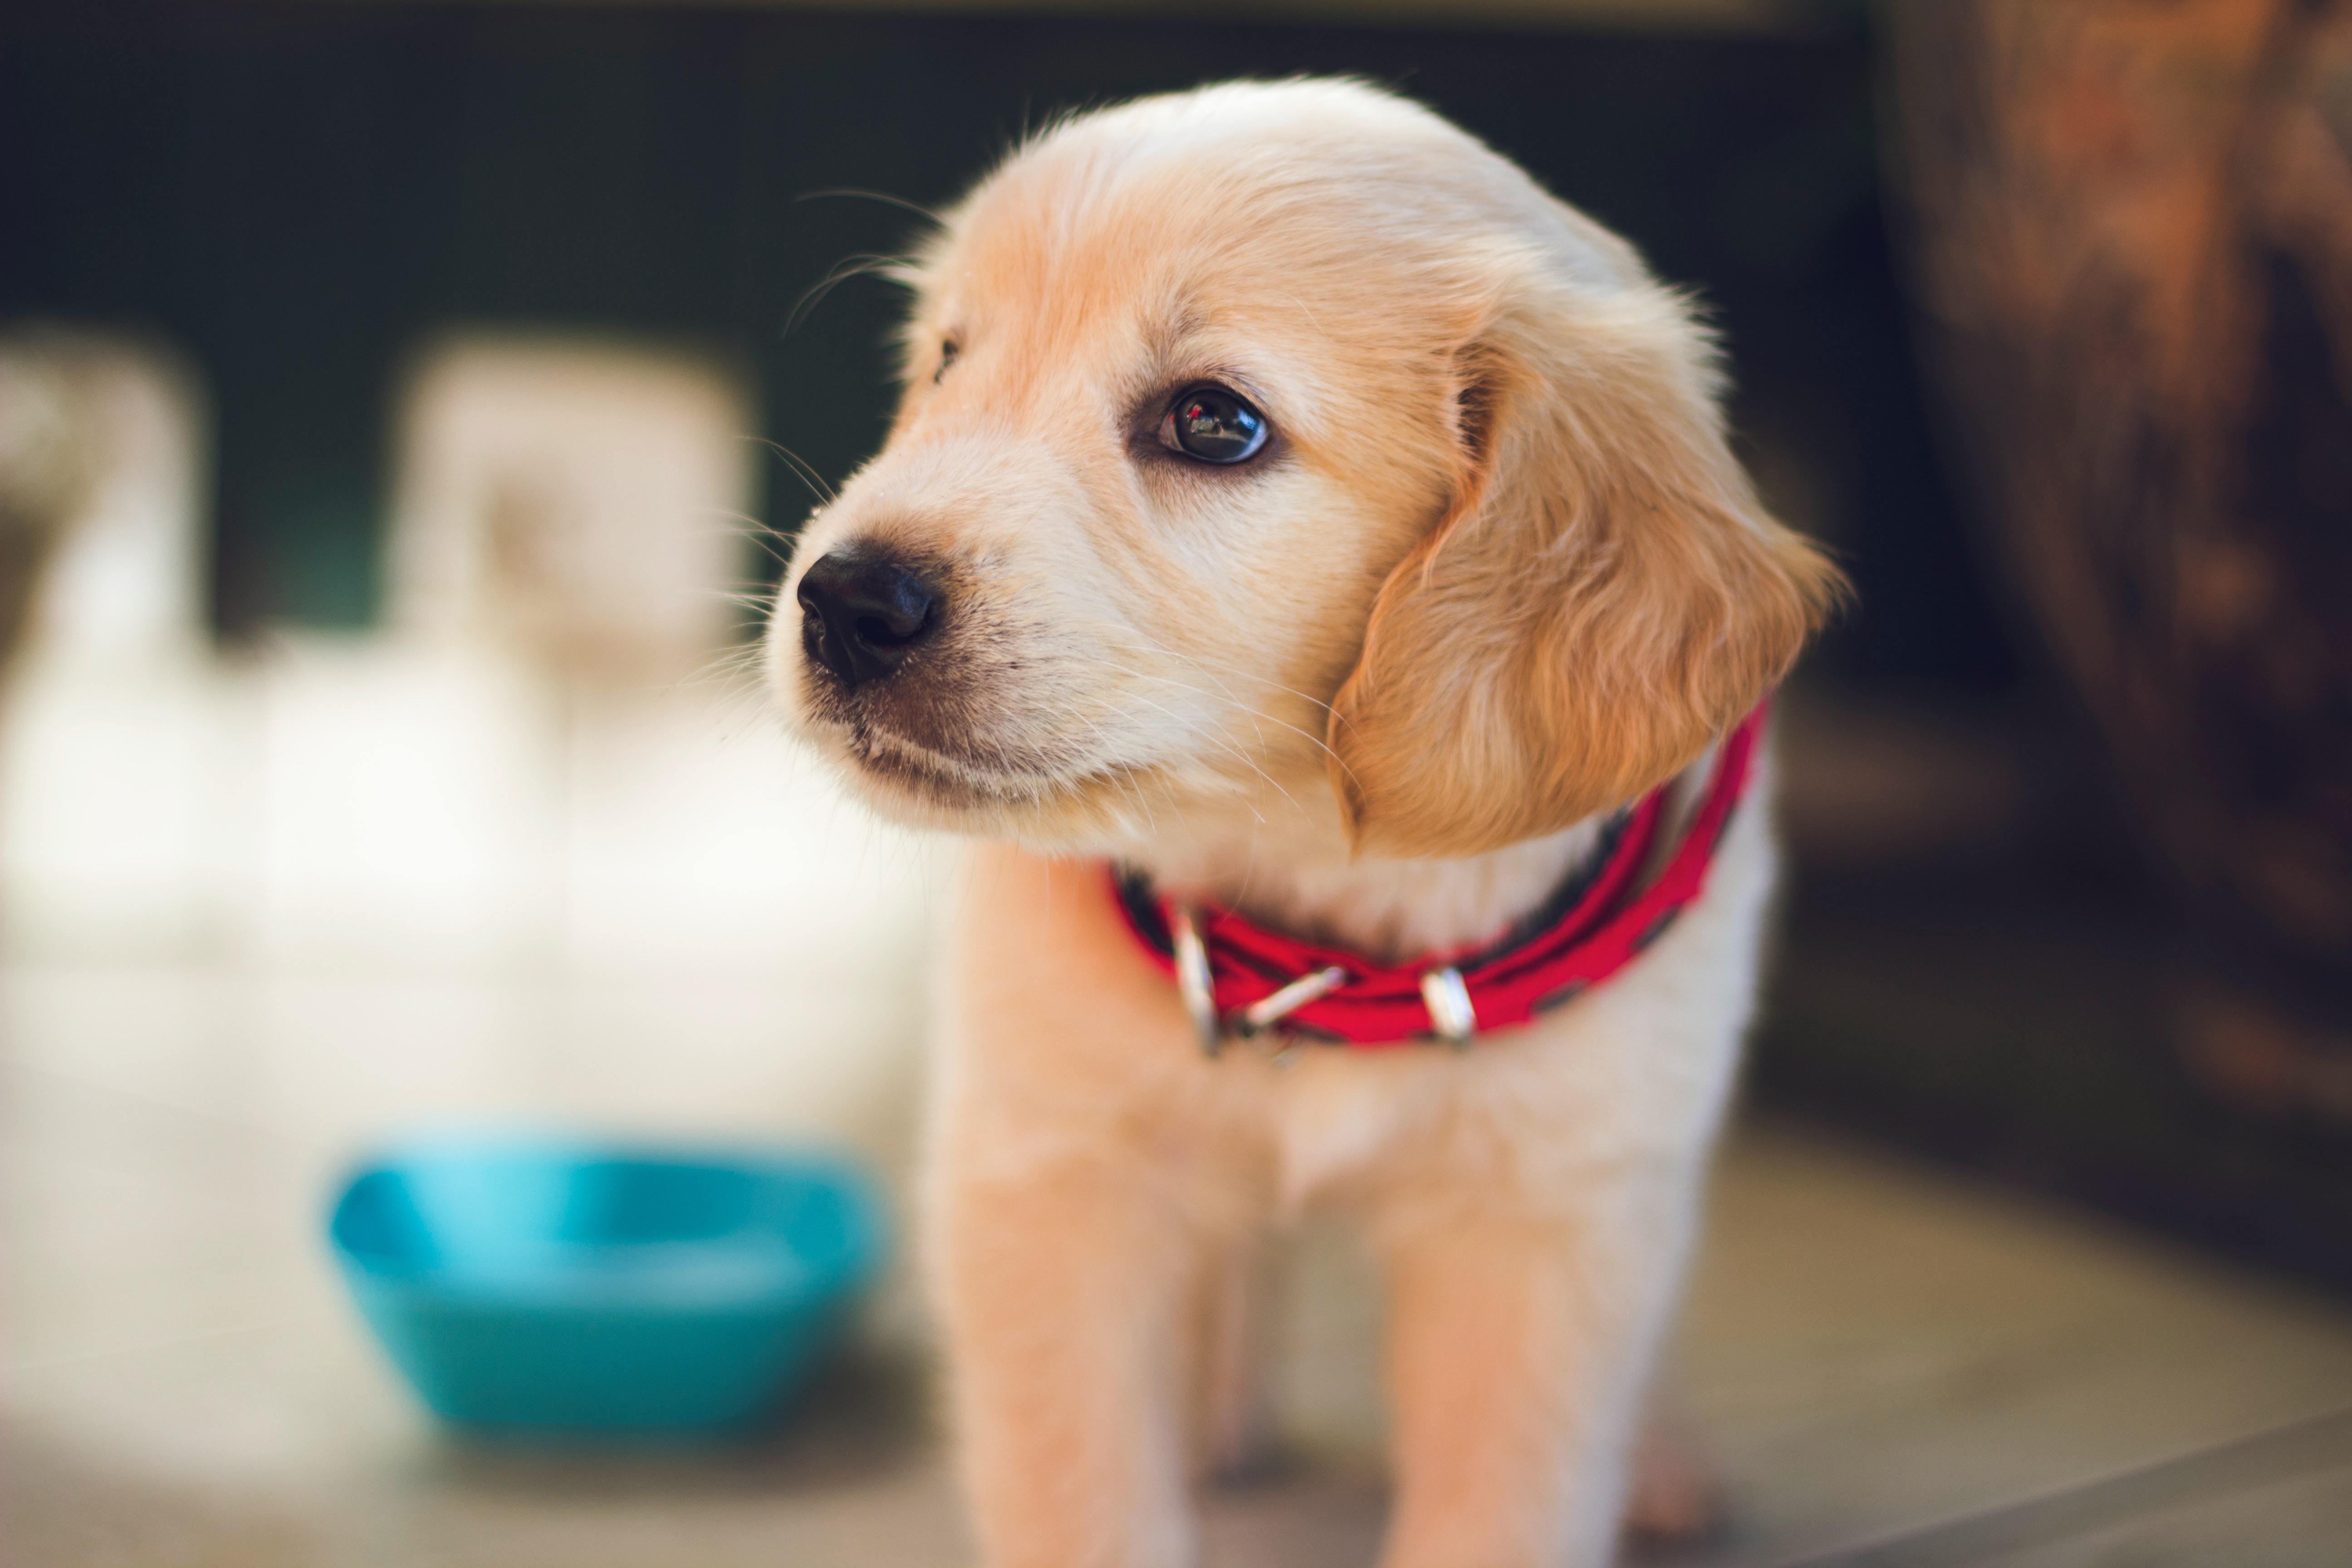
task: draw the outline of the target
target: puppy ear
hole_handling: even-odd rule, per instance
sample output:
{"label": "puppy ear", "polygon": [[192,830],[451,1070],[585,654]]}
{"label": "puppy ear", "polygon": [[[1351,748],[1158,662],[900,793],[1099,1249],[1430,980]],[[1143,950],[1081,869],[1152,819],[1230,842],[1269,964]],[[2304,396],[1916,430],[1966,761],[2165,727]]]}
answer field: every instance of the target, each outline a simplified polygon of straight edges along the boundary
{"label": "puppy ear", "polygon": [[1771,690],[1844,589],[1842,576],[1811,544],[1764,514],[1723,436],[1712,342],[1676,296],[1647,279],[1596,289],[1523,257],[1525,273],[1498,289],[1483,327],[1460,352],[1456,404],[1461,472],[1449,511],[1388,578],[1374,605],[1359,665],[1335,699],[1328,733],[1331,774],[1357,852],[1411,858],[1466,858],[1552,832],[1636,797],[1684,768]]}

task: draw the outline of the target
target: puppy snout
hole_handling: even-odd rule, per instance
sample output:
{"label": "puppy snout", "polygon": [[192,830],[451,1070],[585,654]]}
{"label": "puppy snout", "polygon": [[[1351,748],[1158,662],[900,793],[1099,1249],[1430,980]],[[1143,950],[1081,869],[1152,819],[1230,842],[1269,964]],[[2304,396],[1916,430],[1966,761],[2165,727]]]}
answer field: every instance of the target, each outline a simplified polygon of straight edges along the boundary
{"label": "puppy snout", "polygon": [[852,687],[887,677],[935,630],[943,596],[938,584],[904,560],[879,547],[851,545],[833,550],[814,563],[802,577],[796,593],[803,615],[802,640],[808,656]]}

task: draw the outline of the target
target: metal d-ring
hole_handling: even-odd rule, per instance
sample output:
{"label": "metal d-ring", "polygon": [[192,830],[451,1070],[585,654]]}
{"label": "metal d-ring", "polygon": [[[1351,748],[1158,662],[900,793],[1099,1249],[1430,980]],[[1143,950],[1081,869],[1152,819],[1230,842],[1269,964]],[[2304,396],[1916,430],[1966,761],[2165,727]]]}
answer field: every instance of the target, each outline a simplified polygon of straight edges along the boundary
{"label": "metal d-ring", "polygon": [[1221,1054],[1223,1033],[1213,994],[1213,984],[1208,952],[1191,905],[1173,902],[1169,908],[1169,922],[1178,990],[1203,1054],[1212,1058]]}
{"label": "metal d-ring", "polygon": [[1477,1024],[1475,1010],[1464,979],[1457,969],[1448,964],[1425,971],[1420,982],[1423,996],[1437,1036],[1458,1051],[1466,1049],[1476,1033]]}

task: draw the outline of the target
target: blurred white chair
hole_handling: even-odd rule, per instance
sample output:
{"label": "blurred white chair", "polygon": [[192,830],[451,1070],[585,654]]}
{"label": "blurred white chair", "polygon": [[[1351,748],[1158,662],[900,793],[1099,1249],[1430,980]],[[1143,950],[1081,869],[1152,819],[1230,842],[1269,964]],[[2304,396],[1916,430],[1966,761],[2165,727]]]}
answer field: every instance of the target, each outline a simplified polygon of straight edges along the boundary
{"label": "blurred white chair", "polygon": [[0,332],[0,506],[7,510],[43,513],[54,543],[27,617],[26,641],[48,663],[109,664],[191,658],[204,647],[199,500],[205,419],[195,377],[184,362],[158,344],[119,335],[51,326],[27,326]]}
{"label": "blurred white chair", "polygon": [[698,355],[580,341],[511,339],[453,338],[421,358],[404,395],[398,481],[389,552],[389,625],[437,642],[478,641],[513,649],[551,670],[621,686],[666,687],[694,677],[730,639],[736,619],[730,599],[748,571],[743,528],[755,467],[751,404],[734,376]]}
{"label": "blurred white chair", "polygon": [[115,334],[37,325],[0,333],[0,526],[10,528],[30,573],[0,726],[0,917],[11,952],[94,955],[181,953],[215,945],[250,839],[236,806],[237,762],[227,736],[229,699],[215,677],[204,628],[200,527],[205,412],[194,374],[162,346]]}
{"label": "blurred white chair", "polygon": [[16,671],[0,732],[0,910],[7,920],[0,1016],[12,1052],[340,1146],[399,1123],[488,1114],[678,1130],[794,1131],[855,1144],[896,1165],[908,1146],[930,897],[946,870],[937,852],[850,807],[779,732],[751,680],[698,678],[739,647],[733,595],[751,563],[740,528],[754,454],[749,402],[723,371],[687,355],[586,344],[455,338],[419,361],[401,400],[385,630],[356,636],[277,630],[248,655],[217,661],[202,629],[197,504],[203,415],[189,377],[164,356],[117,341],[53,334],[0,340],[0,512],[68,514]]}

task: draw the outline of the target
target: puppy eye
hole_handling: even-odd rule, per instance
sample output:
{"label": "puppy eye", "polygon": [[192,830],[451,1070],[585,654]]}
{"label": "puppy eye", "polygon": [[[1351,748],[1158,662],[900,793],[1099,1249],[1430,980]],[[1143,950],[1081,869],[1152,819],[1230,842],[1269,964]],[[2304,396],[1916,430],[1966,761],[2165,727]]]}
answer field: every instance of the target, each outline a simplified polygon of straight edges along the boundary
{"label": "puppy eye", "polygon": [[1207,386],[1192,389],[1180,396],[1163,417],[1157,435],[1163,447],[1211,464],[1230,465],[1244,461],[1261,450],[1268,436],[1268,425],[1263,415],[1244,399],[1221,387]]}
{"label": "puppy eye", "polygon": [[940,382],[946,372],[952,364],[960,353],[960,346],[952,338],[941,342],[940,363],[934,374],[933,380],[935,384]]}

